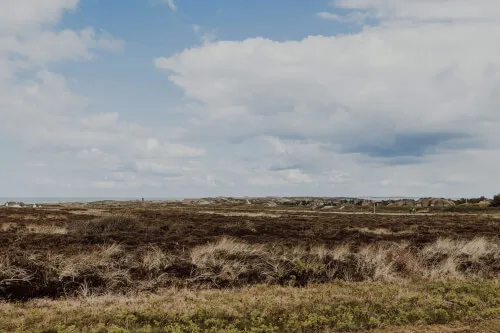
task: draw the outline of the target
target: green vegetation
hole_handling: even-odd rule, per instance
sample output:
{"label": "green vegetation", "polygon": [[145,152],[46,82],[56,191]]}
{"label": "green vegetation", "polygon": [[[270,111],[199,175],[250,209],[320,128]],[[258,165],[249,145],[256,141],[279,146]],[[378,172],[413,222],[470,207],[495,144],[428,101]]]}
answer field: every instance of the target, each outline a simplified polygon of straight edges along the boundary
{"label": "green vegetation", "polygon": [[52,300],[35,300],[24,303],[0,303],[0,310],[3,314],[0,329],[6,332],[23,331],[54,332],[316,332],[328,329],[332,331],[356,331],[397,325],[447,324],[456,321],[478,321],[500,318],[500,284],[495,282],[457,282],[449,281],[428,284],[345,283],[341,282],[300,288],[260,286],[231,290],[208,290],[204,291],[182,290],[166,290],[160,295],[85,297],[87,298]]}
{"label": "green vegetation", "polygon": [[477,204],[488,200],[489,199],[484,196],[480,196],[482,197],[474,198],[462,198],[458,200],[454,200],[457,205],[466,204]]}

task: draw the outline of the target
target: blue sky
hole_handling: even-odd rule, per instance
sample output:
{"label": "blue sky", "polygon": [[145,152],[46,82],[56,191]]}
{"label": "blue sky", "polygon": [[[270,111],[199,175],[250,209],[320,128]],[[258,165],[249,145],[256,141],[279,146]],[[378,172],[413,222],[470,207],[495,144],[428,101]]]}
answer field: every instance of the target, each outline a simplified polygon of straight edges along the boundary
{"label": "blue sky", "polygon": [[500,113],[500,46],[496,40],[500,33],[500,5],[495,1],[390,0],[232,1],[158,0],[7,0],[0,3],[0,149],[0,196],[190,197],[220,195],[443,196],[494,195],[500,157]]}
{"label": "blue sky", "polygon": [[[177,12],[172,11],[163,0],[112,0],[106,1],[90,0],[81,2],[75,13],[66,15],[60,24],[60,28],[80,29],[89,26],[98,27],[111,34],[126,41],[125,51],[121,54],[103,54],[98,61],[76,65],[72,63],[61,65],[61,72],[71,77],[77,77],[80,83],[76,90],[86,95],[99,96],[99,108],[120,108],[122,117],[134,116],[138,109],[149,103],[148,112],[156,117],[165,117],[164,107],[178,106],[183,92],[171,84],[165,74],[158,71],[151,65],[152,59],[162,55],[172,55],[184,49],[201,45],[200,36],[214,32],[220,40],[239,40],[259,36],[279,41],[285,41],[290,39],[299,40],[309,35],[346,33],[359,28],[355,25],[346,26],[329,21],[318,20],[315,14],[329,6],[323,1],[288,1],[286,10],[279,2],[259,1],[182,1],[177,4]],[[135,92],[122,102],[116,97],[131,92]],[[193,31],[193,25],[201,26],[198,34]]]}

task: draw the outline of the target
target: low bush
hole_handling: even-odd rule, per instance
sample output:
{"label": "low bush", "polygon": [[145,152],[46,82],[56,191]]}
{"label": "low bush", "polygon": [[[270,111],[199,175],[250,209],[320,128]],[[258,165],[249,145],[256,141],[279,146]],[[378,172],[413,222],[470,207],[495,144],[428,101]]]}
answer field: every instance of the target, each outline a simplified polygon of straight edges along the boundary
{"label": "low bush", "polygon": [[498,194],[494,196],[492,201],[491,204],[492,207],[500,207],[500,194]]}
{"label": "low bush", "polygon": [[71,227],[73,232],[80,234],[87,235],[109,233],[130,232],[134,232],[143,228],[138,218],[132,215],[111,215],[109,216],[105,216],[85,221],[76,221],[72,223]]}
{"label": "low bush", "polygon": [[[469,328],[452,332],[483,332],[472,328],[478,323],[491,322],[492,329],[487,332],[497,332],[500,315],[499,303],[500,295],[500,284],[492,282],[459,282],[448,281],[432,284],[425,283],[395,284],[377,282],[351,283],[339,282],[296,288],[264,285],[238,289],[193,291],[185,289],[168,289],[157,295],[144,294],[123,296],[119,295],[107,295],[55,300],[34,300],[23,303],[0,303],[1,322],[0,331],[11,332],[176,332],[318,332],[361,331],[369,329],[414,325],[408,332],[428,332],[419,325],[446,325],[458,321],[466,323]],[[432,332],[443,332],[438,326]],[[408,331],[403,329],[391,329],[399,332]]]}

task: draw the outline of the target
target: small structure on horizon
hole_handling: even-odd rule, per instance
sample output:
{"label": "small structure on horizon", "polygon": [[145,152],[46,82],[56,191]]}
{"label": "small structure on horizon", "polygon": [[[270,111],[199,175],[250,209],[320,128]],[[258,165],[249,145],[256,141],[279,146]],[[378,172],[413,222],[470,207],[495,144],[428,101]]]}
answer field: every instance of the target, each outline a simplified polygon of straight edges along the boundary
{"label": "small structure on horizon", "polygon": [[5,207],[14,208],[23,208],[27,206],[22,202],[16,202],[10,201],[5,203]]}

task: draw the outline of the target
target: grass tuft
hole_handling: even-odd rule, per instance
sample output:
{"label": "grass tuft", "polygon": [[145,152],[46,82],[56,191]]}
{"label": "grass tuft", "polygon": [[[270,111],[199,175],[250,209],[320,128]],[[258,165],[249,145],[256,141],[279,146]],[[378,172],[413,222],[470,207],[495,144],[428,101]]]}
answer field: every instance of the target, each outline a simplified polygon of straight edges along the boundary
{"label": "grass tuft", "polygon": [[250,244],[230,238],[222,238],[216,242],[194,247],[188,252],[167,252],[154,245],[129,250],[118,244],[96,246],[94,250],[67,256],[50,253],[33,253],[17,249],[5,254],[0,261],[0,298],[25,298],[49,296],[70,295],[84,285],[94,293],[115,292],[128,292],[136,290],[156,290],[178,284],[188,287],[209,287],[216,288],[237,287],[264,283],[297,286],[341,280],[353,282],[371,281],[390,282],[417,281],[441,281],[449,279],[498,279],[500,275],[500,246],[495,242],[480,237],[469,241],[441,239],[420,249],[411,246],[407,243],[374,243],[357,249],[344,244],[331,248],[325,246],[303,247],[287,247],[276,244]]}

